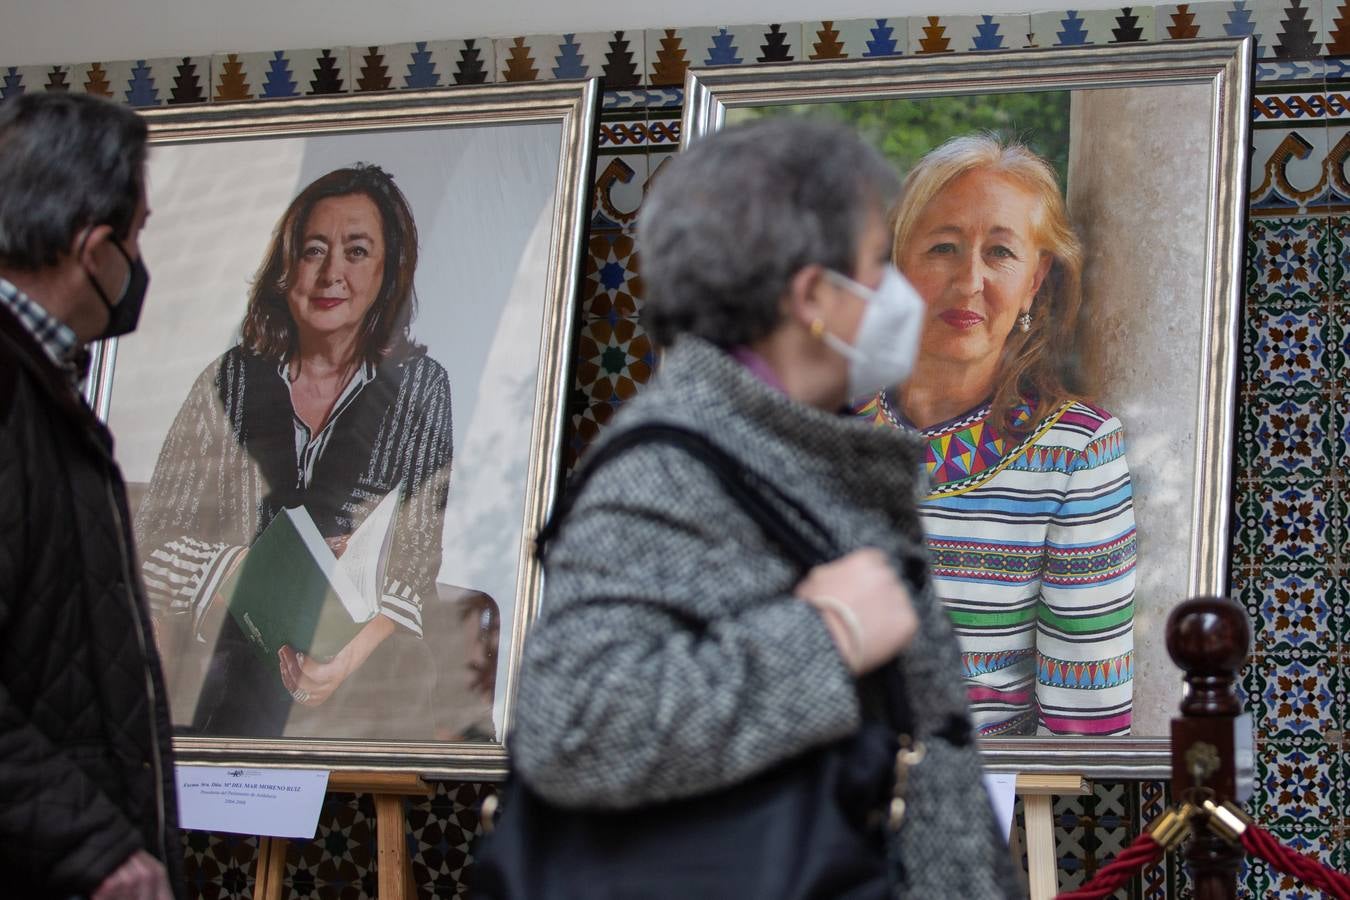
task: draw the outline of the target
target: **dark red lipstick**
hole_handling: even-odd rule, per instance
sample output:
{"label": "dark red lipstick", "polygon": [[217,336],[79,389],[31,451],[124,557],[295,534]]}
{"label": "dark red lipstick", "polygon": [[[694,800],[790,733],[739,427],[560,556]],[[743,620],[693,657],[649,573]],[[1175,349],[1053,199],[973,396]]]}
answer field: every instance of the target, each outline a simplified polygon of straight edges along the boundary
{"label": "dark red lipstick", "polygon": [[984,321],[984,316],[967,309],[950,309],[939,314],[938,318],[953,328],[964,329],[976,326]]}

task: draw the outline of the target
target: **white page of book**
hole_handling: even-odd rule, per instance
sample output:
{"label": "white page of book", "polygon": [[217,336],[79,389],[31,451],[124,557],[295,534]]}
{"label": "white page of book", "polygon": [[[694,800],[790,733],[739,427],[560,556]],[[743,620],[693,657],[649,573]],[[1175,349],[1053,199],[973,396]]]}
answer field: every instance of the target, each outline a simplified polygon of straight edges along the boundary
{"label": "white page of book", "polygon": [[342,555],[337,562],[337,569],[347,577],[363,604],[357,611],[348,606],[356,622],[365,622],[379,611],[379,600],[383,586],[383,574],[392,538],[394,519],[401,490],[401,484],[389,492],[352,534]]}
{"label": "white page of book", "polygon": [[324,574],[346,610],[355,622],[364,622],[372,618],[376,610],[370,610],[371,605],[361,594],[344,569],[340,566],[330,547],[320,534],[310,514],[302,507],[292,509],[286,509],[282,512],[289,517],[301,539]]}

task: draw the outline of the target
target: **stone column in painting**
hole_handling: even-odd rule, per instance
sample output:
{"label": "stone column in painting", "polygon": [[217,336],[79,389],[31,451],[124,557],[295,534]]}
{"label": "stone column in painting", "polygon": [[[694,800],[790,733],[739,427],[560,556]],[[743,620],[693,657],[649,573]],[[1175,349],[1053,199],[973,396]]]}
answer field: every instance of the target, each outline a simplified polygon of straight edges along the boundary
{"label": "stone column in painting", "polygon": [[1169,608],[1186,595],[1190,537],[1183,530],[1190,516],[1197,434],[1195,401],[1200,388],[1197,375],[1204,331],[1203,297],[1209,276],[1205,256],[1213,114],[1208,84],[1074,91],[1071,102],[1067,197],[1070,212],[1085,247],[1084,304],[1080,320],[1081,363],[1095,387],[1090,397],[1124,423],[1139,534],[1135,630],[1135,735],[1165,735],[1177,698],[1178,672],[1163,647],[1164,623]]}

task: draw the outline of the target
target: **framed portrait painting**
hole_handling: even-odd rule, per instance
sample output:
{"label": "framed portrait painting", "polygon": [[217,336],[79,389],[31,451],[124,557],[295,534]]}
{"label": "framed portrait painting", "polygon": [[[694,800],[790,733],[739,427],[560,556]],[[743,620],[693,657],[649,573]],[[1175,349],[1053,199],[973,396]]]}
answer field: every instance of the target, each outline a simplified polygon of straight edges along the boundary
{"label": "framed portrait painting", "polygon": [[180,760],[401,770],[485,778],[504,771],[504,740],[523,631],[536,612],[541,579],[531,544],[560,478],[564,408],[598,87],[587,81],[211,106],[196,111],[152,111],[147,197],[151,214],[140,245],[153,277],[139,331],[98,349],[90,395],[113,432],[131,496],[138,553],[165,667]]}
{"label": "framed portrait painting", "polygon": [[[897,214],[896,262],[932,307],[932,253],[958,254],[965,238],[955,223],[928,241],[925,223],[967,183],[946,175],[983,135],[1020,146],[1054,176],[1049,181],[1079,246],[1075,328],[1058,336],[1077,385],[1066,403],[1042,410],[1033,397],[1017,396],[1009,415],[1026,406],[1026,435],[987,427],[975,409],[935,426],[906,418],[904,385],[874,401],[896,426],[920,428],[930,439],[931,492],[924,509],[939,592],[961,639],[972,703],[991,765],[1103,777],[1168,777],[1168,725],[1181,697],[1182,677],[1164,649],[1165,623],[1172,606],[1191,595],[1227,595],[1232,457],[1234,437],[1252,49],[1248,40],[1226,39],[1128,46],[939,55],[697,71],[688,75],[682,138],[687,143],[735,122],[770,116],[818,117],[854,126],[928,194],[908,213],[903,196]],[[934,390],[961,368],[941,340],[980,317],[973,310],[959,322],[927,323],[915,377]],[[1007,332],[1031,332],[1023,346],[1003,338],[994,351],[1012,354],[1055,327],[1032,318],[1067,308],[1033,287],[1026,323],[1008,317]],[[1087,489],[1082,471],[1100,464],[1111,480]],[[962,201],[964,210],[990,196],[988,184]],[[1066,524],[1099,523],[1092,541]],[[1074,431],[1097,436],[1075,451]],[[1029,522],[1050,522],[1032,538]],[[1000,403],[995,383],[985,406]],[[991,252],[1015,253],[996,241]],[[1068,484],[1060,495],[1046,486]]]}

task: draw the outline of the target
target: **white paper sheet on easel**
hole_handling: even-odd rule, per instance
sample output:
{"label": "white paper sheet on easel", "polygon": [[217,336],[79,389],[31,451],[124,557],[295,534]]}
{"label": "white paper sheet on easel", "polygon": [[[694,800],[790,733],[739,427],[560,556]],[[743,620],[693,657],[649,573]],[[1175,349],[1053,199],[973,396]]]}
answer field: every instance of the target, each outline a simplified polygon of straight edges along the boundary
{"label": "white paper sheet on easel", "polygon": [[991,773],[985,772],[983,779],[994,809],[996,819],[1004,831],[1005,840],[1010,839],[1016,795],[1016,773]]}
{"label": "white paper sheet on easel", "polygon": [[309,770],[199,766],[176,766],[180,826],[187,829],[291,838],[312,838],[315,834],[329,774],[327,770]]}

